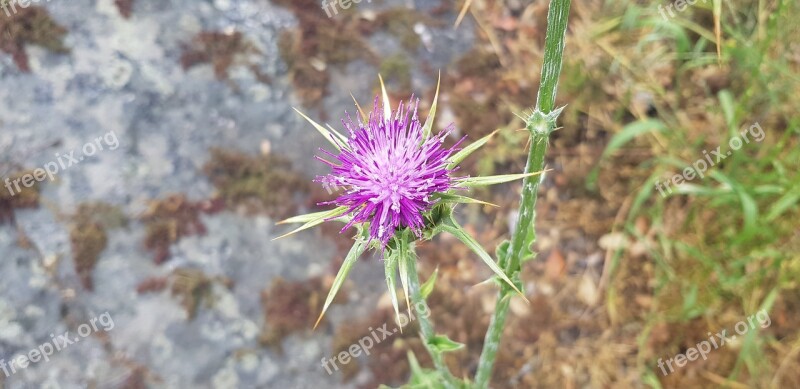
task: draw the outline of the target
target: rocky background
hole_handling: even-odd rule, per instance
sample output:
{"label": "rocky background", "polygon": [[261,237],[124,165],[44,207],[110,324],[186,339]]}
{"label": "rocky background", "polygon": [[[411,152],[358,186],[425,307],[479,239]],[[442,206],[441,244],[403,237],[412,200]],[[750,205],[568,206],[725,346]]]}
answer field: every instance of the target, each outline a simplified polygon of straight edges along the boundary
{"label": "rocky background", "polygon": [[[47,179],[12,196],[6,191],[0,198],[0,357],[7,362],[67,331],[76,339],[77,327],[106,312],[113,318],[113,329],[102,329],[42,361],[0,379],[0,387],[13,388],[268,388],[354,387],[369,380],[366,370],[345,385],[322,369],[320,359],[332,356],[333,325],[372,311],[380,294],[385,292],[381,264],[375,260],[354,270],[347,306],[331,309],[322,328],[310,330],[331,279],[331,261],[337,257],[336,232],[311,231],[272,241],[289,229],[274,223],[290,214],[315,210],[311,179],[324,168],[311,157],[324,140],[291,108],[295,106],[320,120],[354,109],[350,92],[363,103],[371,102],[379,68],[371,58],[354,56],[336,63],[326,58],[310,58],[318,69],[333,68],[327,87],[331,97],[308,96],[308,86],[298,92],[295,84],[309,75],[294,75],[279,47],[282,33],[297,29],[298,23],[336,23],[358,17],[370,31],[335,30],[337,41],[350,41],[381,48],[370,56],[406,56],[414,65],[399,71],[407,87],[430,87],[436,80],[417,67],[440,68],[471,46],[471,27],[453,31],[451,10],[439,11],[447,25],[428,26],[421,22],[410,37],[425,43],[406,50],[399,36],[375,21],[389,10],[425,10],[441,5],[430,1],[366,4],[330,18],[314,1],[301,8],[289,8],[266,0],[168,1],[132,0],[50,0],[0,16],[0,169],[5,180],[62,160],[74,149],[76,160],[85,145],[100,137],[111,140],[102,151],[59,169],[53,182]],[[280,323],[288,315],[299,315],[301,325]]]}
{"label": "rocky background", "polygon": [[[412,322],[404,333],[396,332],[380,254],[364,254],[316,331],[312,328],[353,237],[331,222],[275,241],[292,227],[275,223],[290,216],[325,209],[316,204],[334,197],[312,180],[327,169],[313,157],[326,142],[293,108],[336,128],[345,111],[371,108],[382,75],[393,103],[417,96],[425,118],[442,74],[435,129],[454,123],[453,142],[465,134],[470,142],[498,130],[490,142],[459,165],[464,176],[522,172],[527,154],[523,115],[535,102],[546,27],[547,1],[362,0],[329,15],[318,0],[0,0],[0,388],[377,388],[381,383],[397,387],[408,382],[411,350],[424,368],[431,365]],[[621,0],[572,1],[557,106],[566,106],[551,137],[536,212],[536,259],[525,263],[520,277],[530,304],[514,298],[492,378],[492,388],[800,388],[800,227],[800,119],[795,98],[800,92],[800,3],[792,0],[719,2],[697,2],[671,14],[659,11],[680,3]],[[456,377],[473,377],[496,295],[489,269],[459,241],[444,235],[417,244],[419,278],[439,274],[428,301],[437,332],[467,346],[444,357]],[[466,205],[455,210],[460,222],[490,254],[510,233],[519,199],[519,182],[475,190],[471,196],[500,206]],[[770,323],[667,375],[657,365],[747,318],[758,312],[769,313]],[[386,323],[391,335],[329,375],[322,364]],[[715,149],[726,158],[663,198],[656,187]],[[731,151],[728,140],[757,123],[764,137]],[[62,349],[31,364],[19,359],[55,345]]]}

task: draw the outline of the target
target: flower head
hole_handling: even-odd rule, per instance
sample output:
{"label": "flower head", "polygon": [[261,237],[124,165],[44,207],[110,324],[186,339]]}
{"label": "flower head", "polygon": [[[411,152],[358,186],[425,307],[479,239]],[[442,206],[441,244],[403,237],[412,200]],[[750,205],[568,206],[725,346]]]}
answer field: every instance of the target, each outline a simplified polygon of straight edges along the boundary
{"label": "flower head", "polygon": [[375,108],[370,114],[368,120],[355,123],[347,114],[347,120],[341,120],[350,135],[337,156],[321,148],[322,152],[333,158],[335,162],[316,157],[333,168],[330,174],[318,177],[317,181],[327,186],[347,188],[346,192],[334,200],[326,203],[347,207],[347,212],[352,217],[342,231],[357,223],[370,222],[369,238],[378,240],[385,246],[399,228],[407,227],[419,236],[424,225],[423,213],[431,209],[436,201],[431,195],[445,192],[454,187],[452,169],[448,168],[449,159],[458,145],[447,148],[443,146],[444,139],[453,131],[452,126],[435,135],[427,137],[417,116],[417,102],[401,104],[393,114],[386,115],[377,103],[376,97]]}
{"label": "flower head", "polygon": [[[322,204],[334,204],[339,206],[329,210],[291,217],[278,223],[303,223],[300,227],[274,239],[287,236],[313,227],[329,220],[337,220],[347,223],[342,232],[351,226],[369,224],[369,230],[361,229],[337,274],[315,326],[319,324],[358,257],[371,246],[373,241],[384,249],[387,283],[395,313],[399,318],[399,310],[395,290],[395,273],[399,270],[408,301],[408,285],[404,274],[414,267],[408,263],[414,259],[408,244],[412,241],[409,230],[419,237],[428,239],[441,232],[448,232],[468,245],[496,275],[512,288],[521,294],[517,287],[485,250],[461,228],[451,214],[457,204],[491,204],[454,193],[454,190],[493,185],[528,178],[541,172],[482,177],[451,177],[456,165],[488,142],[496,131],[459,150],[460,141],[450,148],[443,147],[444,140],[453,130],[452,125],[436,135],[430,134],[438,98],[438,85],[426,123],[422,125],[417,116],[417,103],[400,104],[392,114],[383,81],[380,77],[383,100],[382,108],[375,100],[375,108],[368,117],[362,113],[357,124],[348,116],[342,121],[350,136],[346,137],[331,127],[326,128],[299,111],[294,109],[340,152],[336,154],[320,149],[333,160],[316,157],[333,168],[331,173],[315,179],[327,187],[346,187],[346,192],[334,200]],[[429,211],[441,201],[442,207],[437,216],[433,216]],[[396,236],[397,247],[387,247],[387,243]],[[426,216],[437,221],[426,226]]]}

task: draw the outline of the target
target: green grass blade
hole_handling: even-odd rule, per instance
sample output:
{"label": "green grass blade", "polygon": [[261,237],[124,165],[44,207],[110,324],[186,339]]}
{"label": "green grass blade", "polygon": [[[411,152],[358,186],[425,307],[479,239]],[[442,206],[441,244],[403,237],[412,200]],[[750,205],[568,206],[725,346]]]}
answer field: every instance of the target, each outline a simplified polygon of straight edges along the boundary
{"label": "green grass blade", "polygon": [[771,222],[775,220],[779,216],[792,207],[797,205],[800,198],[800,184],[791,189],[779,199],[772,205],[767,213],[766,221]]}
{"label": "green grass blade", "polygon": [[747,240],[751,237],[756,234],[757,230],[758,213],[758,207],[755,201],[750,194],[746,191],[744,187],[726,175],[718,171],[714,171],[709,175],[715,180],[730,187],[734,193],[738,196],[742,208],[743,218],[743,229],[739,236],[740,240]]}
{"label": "green grass blade", "polygon": [[613,136],[603,153],[601,159],[605,158],[623,146],[639,136],[651,132],[664,132],[667,128],[665,124],[659,120],[645,120],[631,123],[627,125],[618,133]]}
{"label": "green grass blade", "polygon": [[718,97],[723,116],[729,129],[729,136],[738,136],[737,130],[736,105],[733,96],[730,91],[726,90],[722,90],[718,93]]}
{"label": "green grass blade", "polygon": [[[659,120],[644,120],[631,123],[627,125],[618,133],[613,136],[600,158],[600,162],[629,142],[641,135],[652,132],[662,132],[667,129],[666,125]],[[589,174],[586,181],[589,188],[595,188],[600,168],[599,162]]]}

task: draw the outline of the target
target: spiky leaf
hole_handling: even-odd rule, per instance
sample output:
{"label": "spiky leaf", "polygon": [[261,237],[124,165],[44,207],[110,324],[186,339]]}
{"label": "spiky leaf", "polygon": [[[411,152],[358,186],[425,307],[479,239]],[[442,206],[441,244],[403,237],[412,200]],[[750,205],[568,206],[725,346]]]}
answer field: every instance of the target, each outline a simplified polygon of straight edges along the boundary
{"label": "spiky leaf", "polygon": [[434,98],[431,107],[429,114],[423,126],[423,139],[428,139],[432,132],[432,127],[434,122],[434,118],[436,113],[438,100],[439,91],[441,76],[440,72],[437,82],[437,86]]}
{"label": "spiky leaf", "polygon": [[323,220],[325,219],[342,215],[348,207],[346,206],[342,206],[330,210],[311,213],[303,215],[294,216],[278,222],[277,224],[302,223],[305,223],[321,219]]}
{"label": "spiky leaf", "polygon": [[391,104],[385,86],[384,82],[381,75],[379,74],[380,85],[381,89],[381,93],[383,102],[384,118],[386,120],[390,120],[391,116]]}
{"label": "spiky leaf", "polygon": [[431,294],[434,289],[435,283],[437,279],[439,270],[438,265],[434,272],[429,278],[421,287],[420,291],[423,299],[427,299],[427,297]]}
{"label": "spiky leaf", "polygon": [[[529,227],[526,235],[520,256],[520,263],[524,263],[534,258],[535,258],[535,252],[533,252],[532,247],[536,239],[535,228]],[[535,214],[535,210],[531,211]],[[534,218],[535,221],[535,215]]]}
{"label": "spiky leaf", "polygon": [[510,246],[510,240],[504,240],[496,247],[495,252],[497,259],[498,264],[501,268],[505,268],[506,263],[508,255],[508,249]]}
{"label": "spiky leaf", "polygon": [[526,177],[538,175],[542,173],[541,171],[539,172],[525,173],[478,177],[468,177],[458,180],[458,184],[467,187],[474,187],[489,186],[513,181],[525,178]]}
{"label": "spiky leaf", "polygon": [[348,139],[336,131],[327,129],[313,120],[302,112],[295,108],[292,108],[310,123],[314,126],[315,129],[323,135],[337,150],[341,150],[340,143],[345,146]]}
{"label": "spiky leaf", "polygon": [[[400,324],[399,309],[399,305],[397,297],[396,282],[396,274],[398,267],[398,257],[390,252],[385,261],[385,277],[393,308],[395,312],[397,323]],[[401,333],[402,331],[402,327],[400,327]]]}
{"label": "spiky leaf", "polygon": [[498,131],[497,129],[491,133],[470,144],[457,152],[450,158],[451,162],[447,165],[448,169],[452,169],[465,159],[471,154],[486,144]]}
{"label": "spiky leaf", "polygon": [[331,288],[328,294],[322,310],[314,326],[315,329],[319,324],[325,313],[333,301],[337,293],[346,280],[347,276],[360,255],[363,253],[367,245],[367,241],[362,238],[358,238],[355,242],[348,253],[335,278]]}
{"label": "spiky leaf", "polygon": [[439,373],[433,370],[423,369],[414,355],[411,351],[408,351],[409,364],[411,371],[410,383],[402,388],[415,389],[440,389],[443,385],[440,383],[441,377]]}
{"label": "spiky leaf", "polygon": [[435,193],[432,197],[436,199],[440,199],[442,202],[449,203],[477,204],[493,206],[494,207],[499,207],[498,205],[486,202],[476,199],[465,196],[448,193]]}
{"label": "spiky leaf", "polygon": [[458,350],[464,347],[464,344],[453,341],[444,335],[435,335],[427,341],[429,346],[438,352],[442,353],[454,351]]}
{"label": "spiky leaf", "polygon": [[440,225],[443,230],[453,235],[465,244],[480,257],[483,262],[499,277],[515,290],[520,296],[527,300],[524,295],[490,256],[475,239],[465,232],[461,226],[451,218],[444,223]]}
{"label": "spiky leaf", "polygon": [[279,222],[279,224],[304,222],[306,223],[290,232],[272,239],[277,240],[296,233],[313,227],[320,224],[329,219],[338,217],[344,215],[348,207],[339,207],[332,210],[297,216]]}
{"label": "spiky leaf", "polygon": [[408,241],[405,236],[406,231],[404,231],[398,239],[398,247],[397,251],[399,268],[400,275],[405,297],[407,304],[408,312],[411,313],[409,289],[409,271],[416,271],[416,267],[414,265],[414,259],[412,254],[408,247]]}
{"label": "spiky leaf", "polygon": [[367,115],[359,104],[355,97],[354,97],[351,92],[351,96],[360,115],[361,121],[365,123],[369,120]]}

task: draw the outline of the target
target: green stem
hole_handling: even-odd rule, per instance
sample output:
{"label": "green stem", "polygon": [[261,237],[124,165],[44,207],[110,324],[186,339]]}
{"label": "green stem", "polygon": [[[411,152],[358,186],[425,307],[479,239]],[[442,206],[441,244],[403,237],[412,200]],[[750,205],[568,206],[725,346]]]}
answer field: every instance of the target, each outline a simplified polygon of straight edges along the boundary
{"label": "green stem", "polygon": [[[511,243],[504,259],[501,264],[508,275],[513,275],[519,271],[521,255],[526,243],[526,238],[535,218],[535,205],[540,179],[536,176],[524,179],[521,197],[521,206]],[[477,388],[487,388],[490,380],[497,351],[505,324],[511,297],[514,292],[509,286],[503,285],[498,295],[495,310],[485,337],[483,350],[480,358],[475,380]],[[526,173],[539,171],[543,169],[549,134],[533,131],[531,138],[531,146],[525,171]],[[534,242],[530,240],[528,247]]]}
{"label": "green stem", "polygon": [[[451,373],[444,362],[442,353],[430,347],[429,341],[434,338],[435,334],[433,323],[429,320],[430,310],[427,306],[427,303],[422,295],[420,283],[416,268],[415,255],[409,255],[405,258],[399,259],[409,261],[407,268],[408,270],[408,277],[409,293],[412,306],[415,311],[415,316],[419,326],[422,340],[433,361],[435,369],[442,375],[444,387],[450,389],[454,389],[458,387],[456,379]],[[409,245],[409,252],[413,253],[413,245]],[[409,244],[407,241],[401,244]]]}
{"label": "green stem", "polygon": [[[510,275],[519,270],[523,250],[529,247],[534,241],[527,241],[529,232],[533,227],[535,216],[535,207],[538,190],[543,175],[527,177],[523,180],[519,212],[509,248],[507,252],[507,258],[504,270]],[[549,129],[555,127],[546,121],[535,125],[531,128],[531,145],[524,173],[538,172],[544,170],[545,158],[549,137]]]}
{"label": "green stem", "polygon": [[[551,0],[548,15],[548,23],[546,35],[544,57],[541,73],[540,86],[537,97],[536,108],[527,120],[526,127],[530,132],[530,148],[525,169],[525,174],[544,170],[545,157],[550,134],[556,127],[556,120],[561,110],[554,110],[558,79],[560,74],[570,5],[570,0]],[[499,260],[507,275],[514,278],[518,276],[523,254],[535,242],[535,235],[531,231],[534,227],[536,202],[541,176],[524,178],[519,213],[508,250]],[[481,389],[488,387],[508,312],[513,289],[504,284],[498,294],[496,306],[487,331],[475,379],[475,387]]]}
{"label": "green stem", "polygon": [[494,363],[499,345],[509,307],[510,297],[503,289],[498,297],[498,301],[484,340],[484,346],[480,358],[475,380],[475,388],[486,388],[490,380]]}

